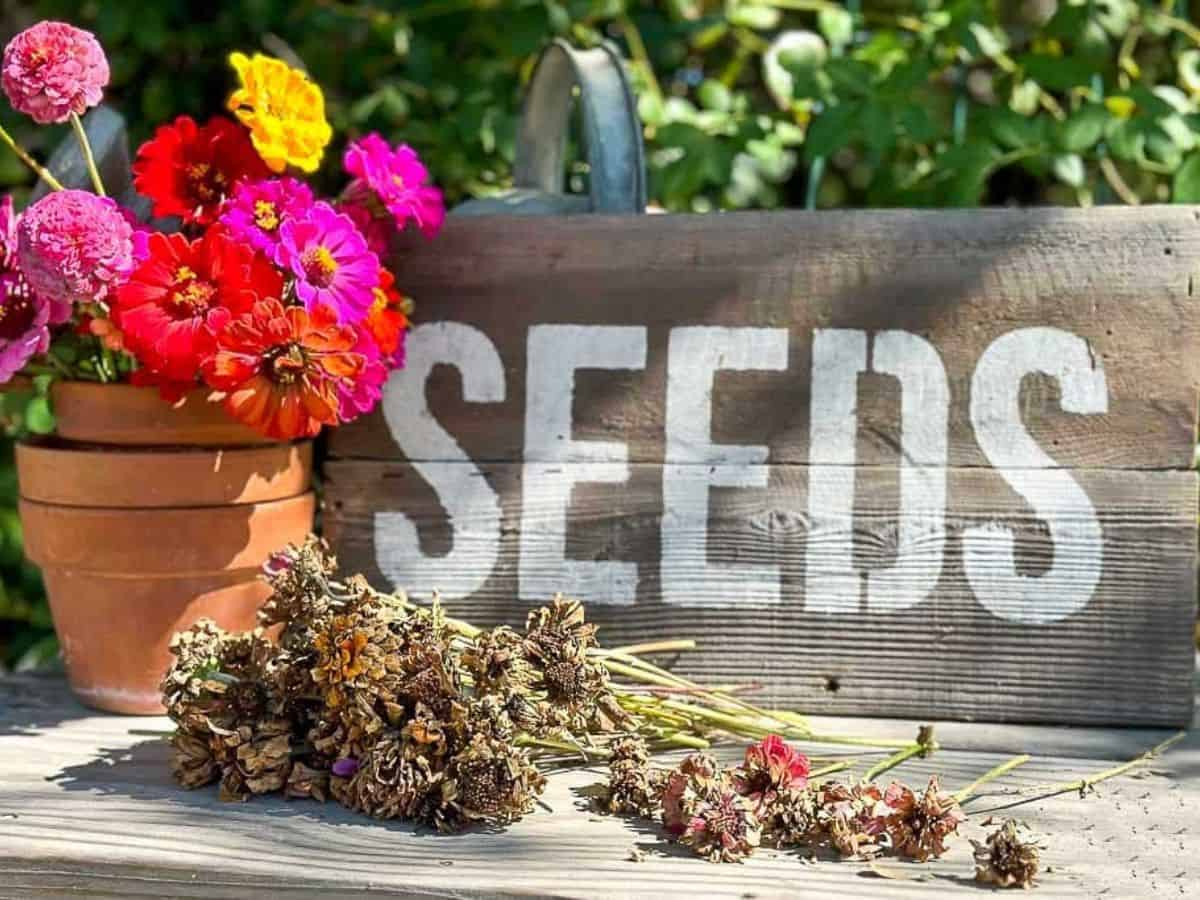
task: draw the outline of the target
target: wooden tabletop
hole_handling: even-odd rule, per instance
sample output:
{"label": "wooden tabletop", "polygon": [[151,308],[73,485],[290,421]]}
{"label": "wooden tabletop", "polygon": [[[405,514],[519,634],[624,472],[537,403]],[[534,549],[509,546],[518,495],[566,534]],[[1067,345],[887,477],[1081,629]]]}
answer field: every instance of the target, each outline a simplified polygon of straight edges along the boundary
{"label": "wooden tabletop", "polygon": [[[888,897],[977,896],[968,837],[982,838],[988,809],[1015,801],[1013,789],[1083,777],[1138,755],[1171,734],[1155,730],[1050,728],[941,723],[935,734],[945,749],[926,760],[907,762],[893,774],[914,783],[937,771],[953,790],[1020,751],[1037,757],[967,807],[971,819],[945,858],[930,864],[807,861],[795,852],[762,850],[745,865],[713,865],[663,842],[653,829],[588,811],[585,789],[603,777],[596,768],[552,774],[541,809],[509,829],[442,836],[403,824],[375,822],[331,804],[260,797],[242,805],[219,803],[214,788],[184,793],[167,773],[166,719],[105,716],[78,705],[57,677],[23,675],[0,679],[0,898],[59,897],[344,897],[364,891],[386,895],[433,897],[544,895],[575,897],[626,896],[769,896]],[[1087,799],[1073,794],[1028,803],[1008,812],[1028,822],[1042,838],[1046,868],[1036,895],[1048,897],[1195,897],[1200,890],[1200,734],[1194,731],[1162,757],[1135,773],[1105,782]],[[903,720],[820,719],[823,732],[911,737],[917,724]]]}

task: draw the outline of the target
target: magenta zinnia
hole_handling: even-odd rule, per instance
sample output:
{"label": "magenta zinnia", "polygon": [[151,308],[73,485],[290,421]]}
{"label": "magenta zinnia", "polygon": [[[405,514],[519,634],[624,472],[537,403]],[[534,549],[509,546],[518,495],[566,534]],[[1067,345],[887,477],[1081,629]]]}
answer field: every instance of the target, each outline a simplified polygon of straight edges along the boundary
{"label": "magenta zinnia", "polygon": [[311,189],[304,183],[290,177],[257,181],[249,181],[238,184],[221,215],[221,221],[234,238],[248,243],[271,258],[275,256],[283,223],[288,220],[305,216],[312,207],[314,200]]}
{"label": "magenta zinnia", "polygon": [[68,303],[101,301],[108,297],[130,273],[134,265],[132,228],[114,201],[82,190],[63,190],[50,193],[25,210],[18,225],[18,260],[20,268],[35,293],[49,300]]}
{"label": "magenta zinnia", "polygon": [[276,262],[294,275],[296,295],[311,312],[320,306],[330,306],[341,324],[356,324],[365,317],[375,298],[374,289],[378,280],[379,258],[367,248],[366,241],[350,219],[323,202],[317,202],[303,218],[284,221],[280,231],[280,243],[276,251]]}
{"label": "magenta zinnia", "polygon": [[17,34],[4,49],[1,84],[13,107],[41,124],[65,122],[72,113],[81,114],[100,102],[109,80],[109,67],[101,46],[91,33],[62,22],[43,21]]}
{"label": "magenta zinnia", "polygon": [[441,192],[430,184],[430,175],[414,150],[406,144],[391,149],[379,134],[372,133],[352,143],[345,152],[343,164],[347,172],[355,177],[344,193],[346,201],[381,205],[394,220],[397,229],[403,229],[410,220],[428,237],[433,237],[441,229],[445,216],[444,202]]}

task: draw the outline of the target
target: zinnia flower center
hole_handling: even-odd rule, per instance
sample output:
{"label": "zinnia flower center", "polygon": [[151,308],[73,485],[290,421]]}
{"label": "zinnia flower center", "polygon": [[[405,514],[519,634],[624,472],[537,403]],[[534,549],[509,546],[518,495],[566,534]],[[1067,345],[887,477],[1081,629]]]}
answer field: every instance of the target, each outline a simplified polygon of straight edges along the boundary
{"label": "zinnia flower center", "polygon": [[186,317],[202,314],[211,306],[218,289],[212,284],[199,279],[196,273],[187,266],[181,266],[176,272],[174,280],[175,288],[171,295],[171,301],[177,312]]}
{"label": "zinnia flower center", "polygon": [[188,166],[186,171],[192,191],[197,198],[206,203],[218,198],[224,195],[228,182],[223,172],[208,163],[200,162]]}
{"label": "zinnia flower center", "polygon": [[307,366],[307,360],[303,350],[298,344],[292,343],[274,347],[264,355],[264,373],[276,383],[285,385],[294,383],[302,377]]}
{"label": "zinnia flower center", "polygon": [[326,288],[331,285],[339,266],[329,249],[323,245],[319,245],[306,251],[302,256],[301,263],[307,280],[312,284],[320,288]]}
{"label": "zinnia flower center", "polygon": [[273,231],[279,226],[280,222],[278,214],[274,204],[272,202],[264,200],[260,200],[255,202],[254,213],[254,220],[257,227],[265,231]]}
{"label": "zinnia flower center", "polygon": [[26,333],[34,321],[36,310],[27,292],[11,293],[0,306],[0,338],[7,340],[14,340]]}

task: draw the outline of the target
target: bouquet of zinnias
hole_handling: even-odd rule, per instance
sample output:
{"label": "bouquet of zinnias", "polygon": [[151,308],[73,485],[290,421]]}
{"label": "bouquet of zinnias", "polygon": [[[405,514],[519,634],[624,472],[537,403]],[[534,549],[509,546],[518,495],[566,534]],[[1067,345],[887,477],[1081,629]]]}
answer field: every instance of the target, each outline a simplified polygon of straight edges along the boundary
{"label": "bouquet of zinnias", "polygon": [[0,136],[53,190],[17,216],[8,197],[0,209],[0,383],[20,373],[153,385],[171,402],[199,388],[236,419],[278,440],[304,437],[368,412],[377,403],[389,370],[402,366],[410,306],[382,262],[391,234],[412,224],[432,238],[444,220],[443,200],[414,151],[407,146],[391,147],[375,133],[350,143],[342,161],[350,183],[336,200],[318,199],[300,175],[316,172],[332,135],[321,90],[304,73],[268,55],[233,53],[229,59],[238,81],[227,102],[228,113],[199,123],[184,115],[163,126],[135,154],[132,186],[151,203],[152,227],[106,194],[79,115],[100,102],[110,74],[104,52],[93,35],[67,24],[43,21],[12,38],[3,52],[2,87],[14,108],[42,124],[71,122],[80,143],[94,192],[64,187],[1,128]]}

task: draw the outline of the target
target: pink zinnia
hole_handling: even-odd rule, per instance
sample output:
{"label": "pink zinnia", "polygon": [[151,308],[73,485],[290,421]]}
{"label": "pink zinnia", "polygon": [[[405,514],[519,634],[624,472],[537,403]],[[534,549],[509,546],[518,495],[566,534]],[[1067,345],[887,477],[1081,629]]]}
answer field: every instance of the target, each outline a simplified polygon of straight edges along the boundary
{"label": "pink zinnia", "polygon": [[397,228],[402,229],[411,219],[427,237],[433,237],[441,228],[446,215],[441,191],[429,184],[430,175],[414,150],[406,144],[392,150],[378,133],[372,133],[350,144],[345,153],[343,163],[347,172],[355,177],[345,192],[345,200],[358,203],[369,202],[372,195],[393,218]]}
{"label": "pink zinnia", "polygon": [[6,383],[36,354],[45,352],[50,344],[49,327],[53,305],[35,296],[24,279],[17,272],[5,272],[0,278],[0,383]]}
{"label": "pink zinnia", "polygon": [[389,216],[376,217],[365,204],[345,201],[341,201],[335,204],[336,209],[350,218],[367,241],[368,248],[382,258],[387,254],[391,235],[394,231],[394,225]]}
{"label": "pink zinnia", "polygon": [[305,184],[292,177],[255,181],[247,181],[237,184],[219,219],[235,239],[242,240],[272,258],[279,243],[281,227],[287,220],[304,216],[315,202],[311,189]]}
{"label": "pink zinnia", "polygon": [[18,259],[21,270],[36,294],[46,299],[64,303],[102,301],[125,280],[134,267],[133,230],[115,201],[81,190],[63,190],[50,193],[25,211],[18,225]]}
{"label": "pink zinnia", "polygon": [[65,122],[72,113],[81,114],[101,101],[110,73],[102,47],[91,33],[62,22],[43,21],[17,34],[4,49],[0,82],[13,107],[41,124]]}
{"label": "pink zinnia", "polygon": [[379,258],[368,249],[365,239],[346,215],[339,213],[325,202],[316,202],[304,217],[285,221],[280,230],[280,242],[276,250],[276,263],[293,274],[296,295],[311,312],[322,305],[332,308],[341,324],[357,324],[365,317],[375,298],[374,289],[378,281]]}
{"label": "pink zinnia", "polygon": [[339,418],[340,422],[349,422],[372,411],[378,403],[382,395],[383,386],[389,376],[389,370],[370,332],[360,327],[358,342],[353,352],[362,355],[366,362],[364,368],[354,379],[342,379],[338,384]]}

